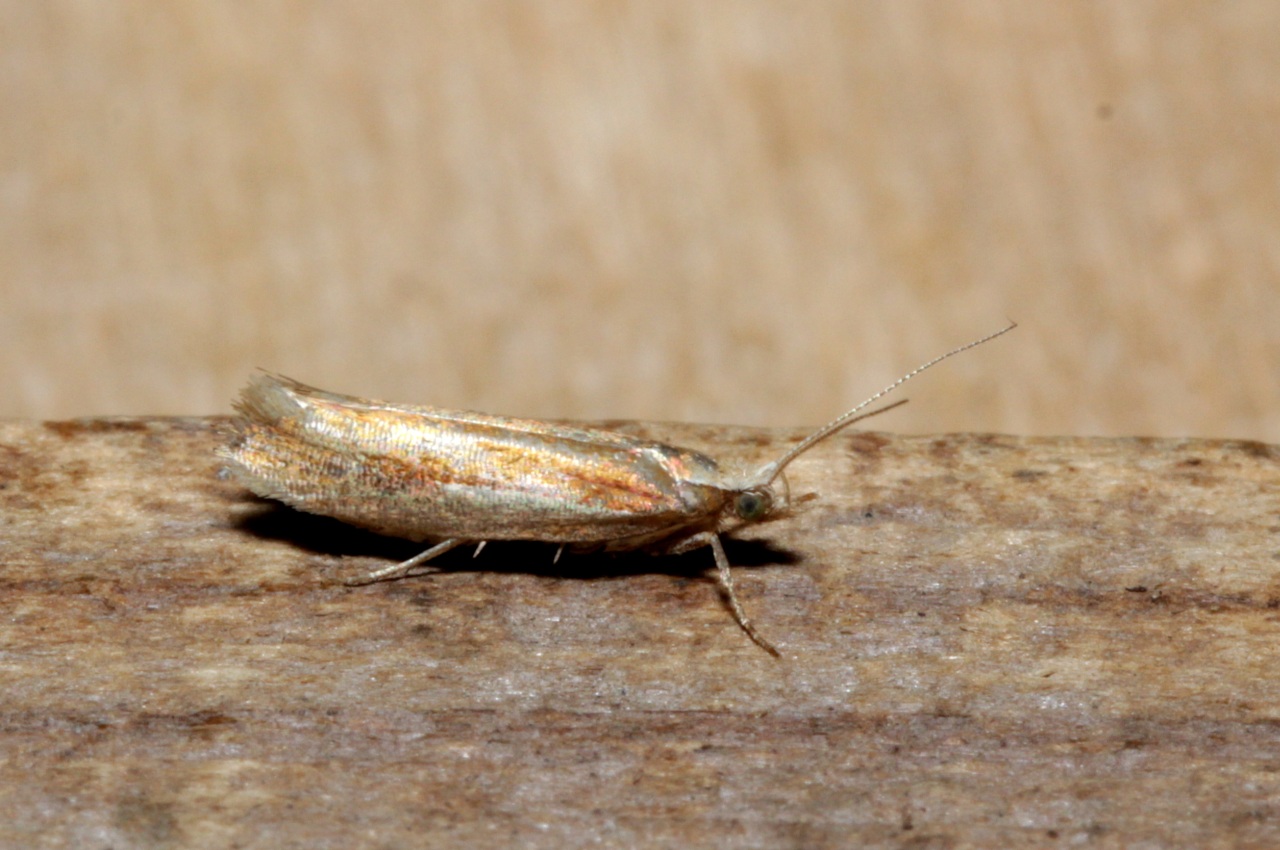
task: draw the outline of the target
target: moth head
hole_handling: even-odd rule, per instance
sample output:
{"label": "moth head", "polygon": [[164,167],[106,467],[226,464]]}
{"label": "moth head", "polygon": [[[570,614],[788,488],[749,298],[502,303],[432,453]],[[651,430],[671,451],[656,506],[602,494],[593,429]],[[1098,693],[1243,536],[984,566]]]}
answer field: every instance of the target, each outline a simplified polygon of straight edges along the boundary
{"label": "moth head", "polygon": [[[730,489],[730,497],[723,510],[722,518],[729,521],[726,528],[733,525],[756,523],[788,515],[791,504],[789,486],[783,471],[787,465],[818,443],[857,421],[884,412],[907,402],[903,400],[864,414],[856,415],[863,405],[815,432],[778,459],[761,467],[753,474],[746,476]],[[800,497],[797,501],[806,501],[817,496],[811,493]]]}
{"label": "moth head", "polygon": [[772,487],[765,488],[744,490],[737,493],[734,498],[733,511],[737,518],[745,522],[758,522],[773,512],[774,502]]}
{"label": "moth head", "polygon": [[756,522],[785,510],[790,503],[789,488],[784,471],[786,466],[820,442],[858,421],[882,413],[906,403],[905,399],[869,412],[858,414],[865,403],[813,433],[778,459],[762,466],[736,490],[733,502],[733,512],[739,519],[749,522]]}
{"label": "moth head", "polygon": [[[995,338],[1017,327],[1011,323],[1006,328],[957,348],[916,368],[882,390],[817,430],[775,460],[725,486],[717,483],[716,488],[727,497],[721,504],[719,517],[725,531],[734,525],[756,523],[786,515],[792,503],[784,471],[789,464],[818,444],[860,420],[885,412],[906,403],[906,399],[863,413],[867,407],[913,377],[945,359]],[[811,493],[798,498],[796,503],[817,497]]]}
{"label": "moth head", "polygon": [[[863,413],[865,408],[920,373],[948,358],[1000,336],[1016,327],[1016,323],[1010,323],[1007,327],[954,349],[912,370],[882,390],[813,433],[776,460],[764,465],[743,485],[736,490],[732,508],[737,518],[745,522],[755,522],[776,515],[787,507],[787,489],[783,470],[793,461],[816,445],[858,421],[880,414],[906,403],[906,399]],[[783,495],[781,501],[777,498],[780,490]]]}
{"label": "moth head", "polygon": [[730,506],[733,517],[742,523],[755,523],[785,514],[790,504],[790,496],[787,482],[785,476],[778,476],[775,480],[764,482],[758,479],[746,484],[734,492]]}

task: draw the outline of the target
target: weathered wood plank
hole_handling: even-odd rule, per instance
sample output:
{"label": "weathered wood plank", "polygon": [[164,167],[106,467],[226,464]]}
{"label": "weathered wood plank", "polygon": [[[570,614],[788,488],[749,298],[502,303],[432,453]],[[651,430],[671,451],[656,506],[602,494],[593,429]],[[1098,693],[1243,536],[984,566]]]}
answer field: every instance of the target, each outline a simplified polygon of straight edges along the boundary
{"label": "weathered wood plank", "polygon": [[[1280,495],[1280,447],[1227,441],[1040,439],[979,435],[904,437],[858,432],[835,438],[792,466],[792,493],[818,493],[795,517],[760,527],[730,549],[744,606],[785,655],[774,661],[741,634],[701,571],[711,563],[706,551],[676,558],[571,556],[552,566],[553,546],[510,544],[446,557],[447,573],[354,589],[340,583],[415,548],[258,502],[216,476],[217,419],[110,419],[54,423],[0,422],[0,687],[0,834],[5,845],[345,847],[362,844],[794,846],[848,845],[1033,846],[1087,839],[1166,846],[1263,845],[1280,839]],[[638,432],[744,459],[769,456],[800,432],[632,424]]]}

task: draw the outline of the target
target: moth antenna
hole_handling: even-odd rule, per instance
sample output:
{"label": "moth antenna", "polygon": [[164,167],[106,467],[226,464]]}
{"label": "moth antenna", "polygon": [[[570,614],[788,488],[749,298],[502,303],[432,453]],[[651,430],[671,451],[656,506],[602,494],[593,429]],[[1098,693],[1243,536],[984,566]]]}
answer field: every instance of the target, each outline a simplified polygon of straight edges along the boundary
{"label": "moth antenna", "polygon": [[772,483],[788,464],[818,443],[857,421],[885,412],[907,402],[905,400],[888,405],[880,409],[859,415],[859,411],[883,397],[922,372],[953,356],[990,341],[1016,328],[1017,324],[1011,321],[1009,325],[1000,330],[955,348],[915,368],[853,408],[819,429],[781,457],[762,468],[758,478],[766,485]]}

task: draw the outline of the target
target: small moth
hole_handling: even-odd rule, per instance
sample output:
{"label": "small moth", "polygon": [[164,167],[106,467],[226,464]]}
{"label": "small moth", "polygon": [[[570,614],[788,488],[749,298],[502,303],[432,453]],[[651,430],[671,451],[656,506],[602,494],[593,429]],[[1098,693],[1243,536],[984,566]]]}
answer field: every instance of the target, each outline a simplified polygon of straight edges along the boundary
{"label": "small moth", "polygon": [[267,372],[253,378],[235,405],[241,416],[231,441],[218,452],[232,475],[255,494],[378,532],[433,544],[415,557],[350,582],[357,585],[397,577],[457,546],[494,540],[540,540],[580,549],[635,550],[675,554],[710,546],[719,584],[737,623],[756,644],[776,656],[778,651],[757,630],[738,602],[720,535],[744,525],[783,517],[788,505],[784,468],[816,444],[855,422],[906,401],[861,414],[865,408],[929,367],[1014,329],[1013,325],[959,347],[918,367],[756,470],[729,472],[703,453],[610,431],[431,407],[388,403],[322,391]]}

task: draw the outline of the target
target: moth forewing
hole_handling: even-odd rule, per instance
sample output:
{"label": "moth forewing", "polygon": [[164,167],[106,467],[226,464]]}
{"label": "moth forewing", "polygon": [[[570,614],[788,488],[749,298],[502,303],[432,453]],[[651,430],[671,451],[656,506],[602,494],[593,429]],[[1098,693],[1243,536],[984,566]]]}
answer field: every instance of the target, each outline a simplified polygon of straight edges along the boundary
{"label": "moth forewing", "polygon": [[255,494],[386,534],[434,543],[416,557],[365,576],[364,582],[395,578],[457,546],[501,539],[538,540],[576,547],[680,553],[704,546],[711,547],[719,583],[737,623],[758,645],[777,656],[777,650],[759,634],[739,604],[720,536],[740,526],[785,516],[789,500],[783,469],[813,446],[862,419],[905,402],[861,414],[866,407],[932,365],[1012,330],[1014,324],[922,364],[748,476],[727,476],[714,460],[699,452],[601,429],[421,406],[386,403],[327,392],[266,372],[253,378],[235,405],[241,416],[231,441],[218,451],[231,474]]}
{"label": "moth forewing", "polygon": [[247,387],[238,407],[244,416],[235,439],[221,453],[233,475],[253,491],[305,511],[326,515],[383,533],[418,540],[464,540],[515,539],[600,544],[682,528],[718,513],[724,492],[713,483],[719,467],[703,454],[617,433],[425,407],[384,404],[322,392],[276,376],[262,375]]}

